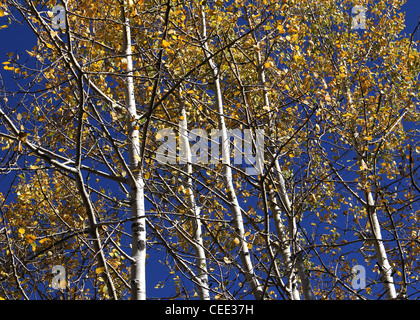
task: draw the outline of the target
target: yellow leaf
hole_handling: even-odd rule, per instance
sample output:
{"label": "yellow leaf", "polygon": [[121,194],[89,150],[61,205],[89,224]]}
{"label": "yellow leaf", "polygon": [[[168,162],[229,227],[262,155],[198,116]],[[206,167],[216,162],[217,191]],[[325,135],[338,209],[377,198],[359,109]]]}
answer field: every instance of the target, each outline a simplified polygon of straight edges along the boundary
{"label": "yellow leaf", "polygon": [[237,237],[236,239],[235,237],[234,242],[236,245],[239,245],[240,241]]}
{"label": "yellow leaf", "polygon": [[331,98],[328,92],[325,94],[325,101],[329,103],[330,101],[331,103]]}
{"label": "yellow leaf", "polygon": [[7,28],[9,26],[5,25],[1,25],[3,26],[0,26],[0,29]]}
{"label": "yellow leaf", "polygon": [[283,24],[282,26],[281,24],[277,26],[278,31],[279,29],[280,34],[284,34],[285,32],[285,28],[284,30]]}
{"label": "yellow leaf", "polygon": [[229,264],[233,262],[229,259],[229,258],[225,256],[223,259],[226,264]]}
{"label": "yellow leaf", "polygon": [[15,68],[14,72],[15,70],[15,73],[20,73],[21,71],[21,69],[19,68]]}
{"label": "yellow leaf", "polygon": [[128,60],[126,58],[122,58],[121,61],[121,68],[126,69],[128,65]]}
{"label": "yellow leaf", "polygon": [[271,61],[268,61],[264,64],[265,68],[269,68],[273,66],[275,64]]}
{"label": "yellow leaf", "polygon": [[170,46],[170,43],[164,39],[162,41],[162,47],[166,48]]}
{"label": "yellow leaf", "polygon": [[22,119],[22,115],[19,113],[17,116],[17,120],[20,121]]}
{"label": "yellow leaf", "polygon": [[24,234],[25,233],[25,229],[23,228],[21,228],[17,231],[21,234]]}
{"label": "yellow leaf", "polygon": [[300,63],[304,61],[304,58],[300,55],[296,54],[294,57],[294,60],[298,63]]}
{"label": "yellow leaf", "polygon": [[44,238],[38,241],[40,242],[38,243],[42,244],[50,240],[48,238]]}
{"label": "yellow leaf", "polygon": [[112,111],[110,113],[113,121],[117,121],[118,119],[118,117],[116,113]]}
{"label": "yellow leaf", "polygon": [[215,3],[216,6],[221,7],[223,6],[223,0],[216,0]]}
{"label": "yellow leaf", "polygon": [[36,55],[36,53],[31,51],[26,50],[27,52],[31,57],[35,57]]}
{"label": "yellow leaf", "polygon": [[181,185],[179,186],[177,191],[179,192],[177,193],[184,193],[185,191],[185,189],[183,185]]}
{"label": "yellow leaf", "polygon": [[34,235],[33,235],[30,234],[26,235],[26,241],[30,244],[34,243],[36,239],[36,236]]}
{"label": "yellow leaf", "polygon": [[103,272],[104,272],[105,267],[104,269],[104,267],[99,267],[101,268],[97,268],[95,272],[97,273],[95,274],[99,274]]}
{"label": "yellow leaf", "polygon": [[3,67],[5,68],[3,69],[11,71],[14,70],[14,67],[8,67],[7,65]]}

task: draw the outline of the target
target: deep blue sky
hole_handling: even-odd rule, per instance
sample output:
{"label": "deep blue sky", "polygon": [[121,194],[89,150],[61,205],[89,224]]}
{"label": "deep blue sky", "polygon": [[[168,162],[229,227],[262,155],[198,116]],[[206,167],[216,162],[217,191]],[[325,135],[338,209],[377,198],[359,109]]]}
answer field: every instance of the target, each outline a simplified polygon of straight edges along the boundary
{"label": "deep blue sky", "polygon": [[[0,29],[0,63],[8,60],[7,54],[11,52],[19,54],[21,63],[24,63],[28,56],[25,50],[29,50],[36,45],[36,39],[31,31],[25,24],[21,25],[13,23],[7,28]],[[165,296],[165,290],[158,290],[152,288],[160,281],[165,281],[168,275],[166,269],[159,263],[151,258],[147,272],[148,296]],[[408,0],[402,9],[406,14],[406,27],[404,31],[408,36],[413,31],[419,20],[420,12],[420,0]],[[16,88],[13,81],[10,77],[12,73],[3,69],[3,65],[1,65],[0,72],[1,76],[5,82],[8,90],[12,91]],[[11,181],[11,177],[4,176],[0,176],[0,192],[7,192],[10,186]],[[8,18],[5,16],[0,19],[0,26],[8,24]],[[420,29],[414,37],[414,40],[420,39]],[[9,97],[9,102],[13,103]],[[168,282],[167,287],[171,286]]]}

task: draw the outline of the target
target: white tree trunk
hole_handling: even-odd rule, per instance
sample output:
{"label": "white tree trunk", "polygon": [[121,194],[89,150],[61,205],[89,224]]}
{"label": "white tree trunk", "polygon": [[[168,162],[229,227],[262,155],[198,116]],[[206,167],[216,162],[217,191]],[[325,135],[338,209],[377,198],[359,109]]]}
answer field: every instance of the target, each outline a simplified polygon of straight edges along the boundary
{"label": "white tree trunk", "polygon": [[245,233],[243,219],[240,207],[233,184],[230,157],[230,141],[225,122],[222,94],[220,83],[219,70],[210,57],[211,55],[208,45],[207,38],[205,9],[203,5],[201,9],[202,29],[201,37],[205,55],[208,60],[208,64],[211,70],[212,79],[214,83],[215,101],[218,115],[219,129],[221,141],[223,160],[223,171],[224,181],[227,191],[229,206],[233,216],[233,220],[236,234],[240,242],[239,245],[239,253],[246,281],[250,286],[252,292],[257,300],[263,299],[263,289],[255,274],[248,247],[245,237]]}
{"label": "white tree trunk", "polygon": [[392,275],[392,269],[389,263],[386,251],[382,239],[381,230],[377,214],[376,206],[372,196],[371,191],[366,194],[366,199],[368,207],[368,212],[370,224],[374,239],[374,245],[378,262],[380,268],[381,276],[381,280],[385,289],[386,299],[395,299],[397,296],[393,278]]}
{"label": "white tree trunk", "polygon": [[[284,180],[278,160],[274,158],[275,166],[274,166],[280,189],[280,193],[281,201],[287,216],[289,233],[289,238],[292,241],[287,241],[286,233],[284,235],[284,225],[281,216],[280,209],[275,198],[275,192],[269,192],[269,198],[271,205],[271,209],[273,213],[276,231],[278,236],[282,241],[280,248],[283,260],[289,273],[289,280],[288,287],[290,291],[290,297],[294,300],[300,300],[297,284],[297,280],[294,273],[293,263],[291,259],[291,252],[289,243],[292,244],[296,244],[297,240],[297,228],[295,216],[292,216],[291,204],[287,194]],[[258,42],[254,32],[253,31],[254,40],[256,44],[255,51],[257,62],[257,70],[260,82],[262,86],[264,104],[267,108],[268,111],[272,110],[267,88],[265,87],[266,79],[261,53],[259,49]],[[302,289],[305,300],[312,300],[313,296],[312,291],[310,286],[309,275],[303,267],[302,255],[300,254],[296,256],[298,266],[297,270],[302,284]],[[273,125],[270,117],[270,122],[268,126],[269,130],[269,135],[272,136],[272,131]],[[294,252],[296,252],[297,246],[295,245]],[[249,18],[247,22],[251,23]]]}
{"label": "white tree trunk", "polygon": [[124,24],[124,33],[125,57],[127,61],[125,98],[127,111],[128,143],[130,167],[131,173],[129,173],[130,183],[130,206],[132,222],[131,228],[132,232],[131,255],[132,259],[131,264],[131,300],[146,300],[146,279],[145,275],[146,257],[146,230],[144,196],[144,182],[143,178],[140,158],[141,154],[140,151],[139,130],[136,123],[138,118],[135,101],[133,81],[133,67],[131,41],[131,30],[128,17],[127,18],[123,7],[121,7],[122,17]]}
{"label": "white tree trunk", "polygon": [[[381,228],[377,214],[376,205],[371,192],[365,190],[364,192],[366,204],[365,204],[368,216],[370,226],[374,239],[374,246],[381,274],[381,279],[386,295],[387,299],[395,299],[397,295],[392,274],[392,269],[389,263],[386,251],[382,239]],[[361,150],[356,125],[353,120],[351,127],[354,138],[354,146],[357,153],[357,159],[360,164],[364,161],[359,150]],[[347,97],[350,108],[354,110],[354,107],[351,93],[349,89],[347,89]],[[362,181],[366,178],[366,173],[363,167],[359,174]]]}
{"label": "white tree trunk", "polygon": [[280,241],[279,249],[287,271],[288,275],[288,281],[287,288],[289,292],[290,298],[293,300],[300,300],[300,297],[297,285],[297,280],[294,272],[294,268],[290,246],[290,242],[287,237],[281,216],[281,210],[277,203],[277,200],[275,196],[275,192],[272,188],[269,193],[270,208],[273,214],[273,218],[277,235]]}
{"label": "white tree trunk", "polygon": [[290,200],[286,191],[285,181],[284,180],[279,163],[276,160],[275,167],[276,169],[279,193],[281,199],[282,205],[286,213],[288,222],[289,236],[292,242],[293,246],[293,251],[296,256],[296,260],[297,268],[302,287],[302,292],[305,300],[313,300],[314,298],[311,287],[310,282],[309,275],[304,267],[303,258],[303,254],[301,248],[299,248],[299,243],[297,237],[297,228],[296,219],[293,214]]}
{"label": "white tree trunk", "polygon": [[193,192],[192,173],[192,158],[188,134],[187,116],[183,99],[179,94],[178,98],[181,105],[181,113],[182,119],[179,124],[180,146],[181,153],[180,158],[180,163],[186,165],[186,172],[187,176],[186,187],[185,189],[187,193],[189,207],[193,226],[194,240],[193,244],[197,266],[197,275],[196,279],[198,293],[201,300],[209,300],[210,298],[208,284],[208,279],[207,262],[203,243],[201,219],[200,214],[201,209],[197,204],[195,200],[195,196]]}

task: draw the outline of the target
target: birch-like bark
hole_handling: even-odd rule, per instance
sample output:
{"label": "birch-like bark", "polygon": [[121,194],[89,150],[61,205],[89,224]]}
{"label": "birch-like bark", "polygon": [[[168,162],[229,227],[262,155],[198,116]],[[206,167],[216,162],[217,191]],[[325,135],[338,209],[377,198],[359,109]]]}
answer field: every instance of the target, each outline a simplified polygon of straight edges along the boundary
{"label": "birch-like bark", "polygon": [[374,245],[378,262],[380,269],[381,275],[381,279],[385,290],[386,298],[389,299],[395,299],[397,296],[395,288],[394,281],[392,275],[392,269],[389,263],[385,247],[382,240],[381,229],[379,221],[377,214],[376,206],[371,192],[365,192],[365,194],[367,205],[368,216],[372,233],[374,238]]}
{"label": "birch-like bark", "polygon": [[[289,223],[289,235],[292,240],[292,242],[287,240],[287,236],[284,233],[284,225],[281,216],[280,208],[277,204],[277,200],[273,191],[268,194],[275,224],[275,228],[278,236],[282,241],[280,248],[282,257],[289,275],[289,280],[288,287],[290,291],[290,296],[292,300],[300,300],[297,283],[297,279],[294,274],[293,262],[291,253],[290,244],[295,240],[296,230],[295,218],[288,219]],[[270,111],[271,106],[267,90],[265,86],[265,73],[262,64],[261,54],[259,50],[256,50],[258,75],[259,75],[260,81],[263,87],[263,95],[264,103]],[[287,215],[291,214],[291,205],[287,194],[284,189],[282,193],[282,201],[287,210]],[[277,159],[274,159],[276,172],[279,180],[283,178],[280,166]],[[270,118],[270,125],[269,123],[270,132],[273,125]],[[273,136],[272,131],[268,135]],[[284,187],[284,179],[282,184]]]}
{"label": "birch-like bark", "polygon": [[227,191],[227,195],[230,209],[232,213],[235,230],[239,241],[239,253],[244,272],[245,279],[250,286],[255,298],[260,301],[263,297],[263,289],[254,271],[253,265],[250,257],[250,253],[245,238],[245,230],[241,210],[233,184],[230,157],[230,140],[225,123],[224,110],[220,81],[219,70],[211,57],[211,53],[209,49],[207,38],[205,7],[201,5],[201,38],[205,56],[208,60],[208,64],[210,68],[211,76],[214,83],[215,102],[218,115],[218,122],[221,141],[223,160],[223,173],[224,181]]}
{"label": "birch-like bark", "polygon": [[90,233],[93,239],[94,249],[95,253],[98,257],[98,267],[103,268],[103,272],[107,288],[110,295],[112,299],[117,300],[117,293],[111,276],[109,270],[108,266],[103,249],[103,247],[96,220],[95,213],[92,203],[90,199],[84,183],[82,174],[79,168],[79,173],[74,175],[78,186],[78,189],[81,194],[87,213],[89,224],[91,231]]}
{"label": "birch-like bark", "polygon": [[[281,216],[280,208],[275,197],[275,192],[269,192],[270,207],[273,213],[274,222],[276,231],[279,238],[282,242],[280,246],[280,253],[282,257],[289,275],[289,281],[288,286],[290,296],[292,300],[300,300],[300,296],[298,291],[297,282],[294,272],[291,250],[289,243],[295,244],[297,240],[297,229],[296,220],[292,213],[291,203],[286,191],[285,183],[278,159],[273,159],[275,162],[275,171],[278,181],[282,206],[287,216],[290,241],[287,240],[287,236],[284,232],[285,228]],[[268,113],[270,113],[271,105],[267,89],[265,84],[266,82],[265,70],[263,64],[261,53],[259,49],[258,41],[254,31],[252,35],[256,44],[255,48],[255,52],[257,63],[257,71],[260,83],[262,87],[264,105],[267,107]],[[307,300],[312,300],[313,296],[310,284],[309,276],[303,267],[302,256],[300,253],[296,258],[298,265],[297,271],[301,280],[303,296]],[[272,130],[274,124],[270,116],[270,121],[268,126],[269,130],[269,136],[274,138]],[[246,16],[251,29],[252,26],[246,10]],[[296,245],[293,252],[296,252]],[[276,154],[274,151],[272,154]]]}
{"label": "birch-like bark", "polygon": [[[279,206],[274,189],[269,186],[268,180],[266,180],[269,201],[268,206],[273,214],[273,218],[276,232],[280,241],[280,245],[278,249],[281,256],[285,264],[287,275],[288,273],[288,283],[285,289],[289,297],[293,300],[300,300],[299,292],[297,286],[297,279],[294,270],[294,268],[290,246],[291,241],[287,237],[286,227],[284,226],[282,218],[281,219],[282,212]],[[245,108],[247,111],[247,118],[248,124],[250,121],[248,114],[249,107],[247,99],[242,82],[241,77],[239,70],[235,64],[234,66],[236,70],[236,75],[241,91],[243,101]],[[264,100],[269,101],[268,98]],[[233,55],[231,59],[234,59]],[[264,79],[264,76],[261,77]],[[271,122],[270,125],[271,128]]]}
{"label": "birch-like bark", "polygon": [[286,191],[286,187],[283,175],[278,161],[276,161],[275,165],[277,177],[278,187],[281,202],[286,214],[288,222],[289,236],[292,242],[293,247],[293,251],[296,256],[296,261],[299,277],[301,281],[302,289],[302,293],[305,300],[313,300],[314,298],[313,293],[311,288],[309,275],[304,266],[302,248],[299,248],[297,237],[297,228],[296,219],[293,214],[290,200],[288,195]]}
{"label": "birch-like bark", "polygon": [[132,232],[131,255],[131,300],[146,300],[146,279],[145,275],[146,257],[146,230],[144,196],[144,182],[141,168],[140,151],[139,130],[136,123],[138,118],[135,101],[133,79],[133,68],[131,38],[131,31],[129,19],[126,15],[124,5],[121,5],[121,15],[123,23],[124,45],[124,56],[127,60],[125,99],[127,114],[128,144],[130,168],[130,206],[132,222],[131,228]]}
{"label": "birch-like bark", "polygon": [[201,219],[200,214],[201,209],[196,202],[193,190],[192,175],[193,172],[191,151],[189,141],[187,118],[184,101],[180,94],[178,94],[178,98],[181,108],[180,112],[182,117],[179,125],[180,147],[181,152],[180,159],[180,163],[185,164],[186,166],[187,179],[185,188],[187,196],[193,228],[193,236],[194,240],[193,244],[197,266],[197,275],[196,279],[198,295],[201,300],[210,300],[208,280],[207,262],[203,243]]}
{"label": "birch-like bark", "polygon": [[289,295],[292,300],[300,300],[300,297],[297,285],[297,280],[294,272],[294,268],[291,250],[290,249],[290,241],[288,240],[284,225],[281,216],[281,210],[277,203],[277,198],[276,198],[274,189],[270,190],[268,195],[270,203],[270,208],[272,212],[276,232],[280,242],[279,250],[285,265],[288,276],[287,288]]}
{"label": "birch-like bark", "polygon": [[[373,237],[374,246],[379,266],[381,276],[381,280],[384,288],[387,299],[395,299],[397,296],[393,278],[392,275],[392,269],[389,263],[386,250],[382,240],[381,228],[377,214],[377,206],[370,191],[364,190],[365,202],[369,222]],[[354,139],[354,144],[357,154],[357,159],[359,163],[363,162],[362,154],[358,151],[361,151],[356,124],[355,125],[354,121],[350,124]],[[352,96],[349,89],[347,89],[347,97],[350,108],[354,110]],[[364,169],[359,172],[362,181],[366,180],[366,173]]]}

